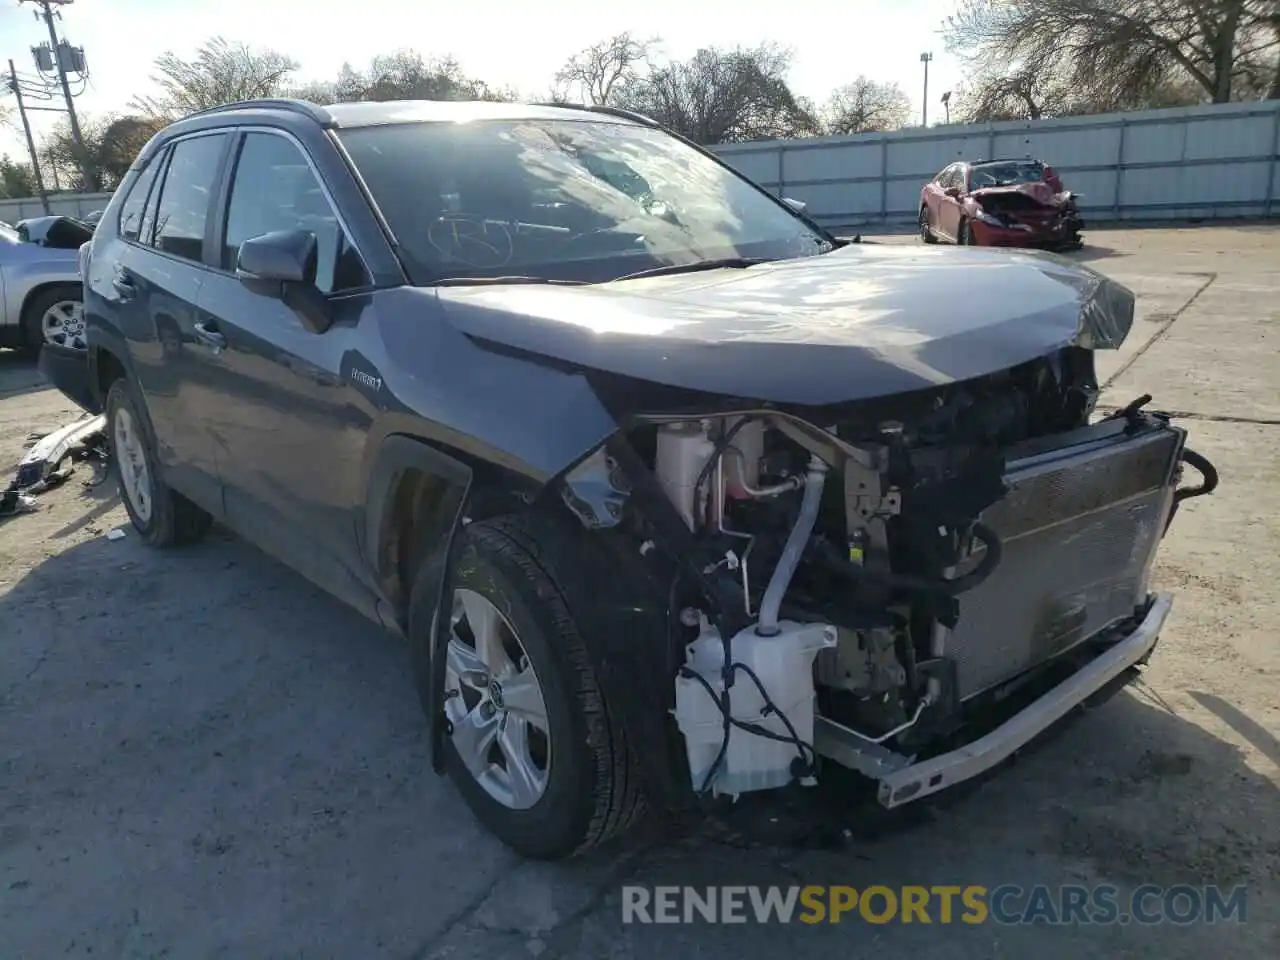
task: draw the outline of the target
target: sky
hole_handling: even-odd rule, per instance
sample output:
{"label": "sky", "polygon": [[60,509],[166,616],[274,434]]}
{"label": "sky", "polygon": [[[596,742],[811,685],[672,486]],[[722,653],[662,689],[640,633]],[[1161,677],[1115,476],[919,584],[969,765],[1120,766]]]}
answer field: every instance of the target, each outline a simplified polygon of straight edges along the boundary
{"label": "sky", "polygon": [[[940,94],[961,80],[960,64],[946,54],[938,29],[959,0],[809,0],[787,11],[787,5],[756,0],[633,0],[629,4],[580,0],[464,0],[453,5],[416,0],[379,0],[368,5],[308,0],[76,0],[62,8],[59,35],[84,48],[91,75],[84,93],[75,99],[77,112],[91,117],[123,112],[134,94],[150,92],[154,57],[169,50],[186,57],[213,35],[287,53],[300,63],[297,81],[331,78],[345,61],[362,68],[374,55],[414,48],[425,56],[454,56],[469,75],[536,95],[545,92],[555,71],[575,52],[621,31],[661,39],[660,55],[683,60],[704,46],[734,47],[771,41],[793,51],[790,82],[794,92],[822,102],[834,88],[862,74],[879,81],[897,81],[911,97],[919,119],[923,81],[922,51],[934,53],[929,76],[929,115],[941,118]],[[34,4],[0,0],[0,70],[11,56],[19,72],[35,75],[29,47],[48,39],[45,25],[34,18]],[[25,158],[25,144],[15,112],[10,125],[0,128],[0,153]],[[35,136],[55,125],[64,114],[32,113]],[[0,90],[5,105],[12,106],[12,95]]]}

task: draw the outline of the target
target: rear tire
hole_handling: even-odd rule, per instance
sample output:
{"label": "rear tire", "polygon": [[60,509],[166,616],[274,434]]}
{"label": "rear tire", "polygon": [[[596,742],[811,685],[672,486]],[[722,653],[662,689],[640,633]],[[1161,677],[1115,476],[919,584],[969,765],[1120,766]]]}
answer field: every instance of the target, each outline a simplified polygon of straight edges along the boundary
{"label": "rear tire", "polygon": [[926,206],[922,206],[920,212],[918,224],[921,238],[925,244],[937,244],[937,239],[932,230],[929,220],[928,210]]}
{"label": "rear tire", "polygon": [[212,524],[211,515],[166,485],[158,467],[154,438],[143,406],[129,380],[121,376],[111,384],[106,397],[107,436],[111,449],[110,467],[116,478],[121,499],[135,529],[145,543],[158,548],[197,542],[208,532]]}
{"label": "rear tire", "polygon": [[[508,743],[501,733],[479,758],[470,748],[468,723],[484,723],[485,696],[469,706],[486,683],[454,683],[456,673],[446,683],[444,752],[447,770],[471,810],[489,831],[525,858],[559,859],[582,853],[628,830],[644,812],[640,773],[620,718],[607,701],[587,650],[591,639],[582,610],[588,595],[581,590],[589,575],[581,546],[555,519],[533,515],[513,515],[472,523],[461,529],[451,595],[443,612],[441,627],[450,631],[450,663],[472,663],[465,654],[482,646],[464,602],[455,612],[454,597],[482,598],[501,615],[504,649],[524,654],[527,671],[536,677],[544,709],[543,765],[538,769],[539,793],[527,793],[522,804],[513,803],[514,791],[501,800],[492,780],[510,768]],[[409,625],[419,689],[430,718],[430,619],[439,570],[426,563],[415,580]],[[488,706],[501,712],[499,730],[521,716],[517,708],[499,703],[490,697]]]}

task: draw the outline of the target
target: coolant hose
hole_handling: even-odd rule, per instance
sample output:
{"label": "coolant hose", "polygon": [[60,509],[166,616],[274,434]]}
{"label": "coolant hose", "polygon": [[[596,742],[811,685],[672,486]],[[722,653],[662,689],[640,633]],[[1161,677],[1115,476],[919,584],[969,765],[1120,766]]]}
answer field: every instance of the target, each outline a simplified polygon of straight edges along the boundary
{"label": "coolant hose", "polygon": [[816,523],[828,468],[827,464],[816,456],[811,456],[799,515],[787,539],[781,557],[770,578],[761,604],[756,633],[761,636],[776,636],[780,631],[778,624],[781,605]]}
{"label": "coolant hose", "polygon": [[984,544],[984,554],[972,571],[954,579],[932,578],[922,576],[871,570],[838,558],[831,567],[834,572],[851,580],[877,582],[903,592],[955,597],[978,586],[992,574],[1002,559],[1002,545],[998,536],[987,526],[979,522],[974,522],[971,527],[972,535]]}

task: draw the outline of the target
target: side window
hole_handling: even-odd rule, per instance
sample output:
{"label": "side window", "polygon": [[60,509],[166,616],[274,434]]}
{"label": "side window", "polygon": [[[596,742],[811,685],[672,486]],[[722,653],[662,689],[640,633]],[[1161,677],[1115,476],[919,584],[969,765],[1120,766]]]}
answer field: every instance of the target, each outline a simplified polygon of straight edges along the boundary
{"label": "side window", "polygon": [[154,246],[164,252],[197,262],[202,260],[203,242],[210,204],[219,162],[228,134],[216,134],[183,140],[174,144],[157,205]]}
{"label": "side window", "polygon": [[119,215],[119,233],[125,239],[138,242],[145,208],[158,172],[162,167],[165,156],[164,151],[160,151],[134,181],[121,207]]}
{"label": "side window", "polygon": [[959,166],[952,164],[944,170],[943,174],[940,179],[940,184],[944,189],[960,185]]}
{"label": "side window", "polygon": [[305,229],[317,237],[317,287],[325,294],[367,286],[370,280],[364,265],[351,243],[305,157],[297,145],[283,136],[251,132],[245,136],[237,164],[228,207],[225,237],[222,246],[222,266],[227,270],[235,269],[240,245],[246,240],[276,231]]}
{"label": "side window", "polygon": [[943,168],[935,178],[936,183],[941,187],[945,189],[948,184],[949,178],[953,169],[953,166],[949,165]]}
{"label": "side window", "polygon": [[160,196],[160,187],[173,149],[167,146],[162,154],[155,159],[154,163],[156,172],[155,185],[150,191],[142,218],[138,241],[145,245],[153,244],[156,218],[156,211]]}

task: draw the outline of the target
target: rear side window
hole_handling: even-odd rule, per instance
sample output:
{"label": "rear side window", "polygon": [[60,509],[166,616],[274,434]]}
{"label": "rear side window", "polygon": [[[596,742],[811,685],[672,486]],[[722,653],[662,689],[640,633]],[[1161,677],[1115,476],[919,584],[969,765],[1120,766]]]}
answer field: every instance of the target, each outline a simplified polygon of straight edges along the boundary
{"label": "rear side window", "polygon": [[163,252],[197,262],[202,260],[203,242],[218,166],[228,134],[216,134],[179,141],[173,147],[156,209],[154,246]]}
{"label": "rear side window", "polygon": [[226,221],[226,235],[222,244],[222,267],[229,270],[235,269],[240,245],[245,241],[275,231],[306,230],[317,238],[316,286],[326,294],[369,285],[369,276],[306,158],[296,144],[281,135],[252,132],[245,135],[236,166]]}
{"label": "rear side window", "polygon": [[160,191],[160,186],[172,152],[171,148],[166,147],[162,155],[156,158],[154,162],[155,170],[155,185],[150,191],[142,218],[138,242],[147,245],[151,245],[154,238],[154,230],[156,219],[156,212]]}
{"label": "rear side window", "polygon": [[145,169],[136,177],[121,207],[119,218],[119,230],[121,237],[138,242],[146,204],[157,175],[163,164],[164,155],[161,153],[152,159]]}

